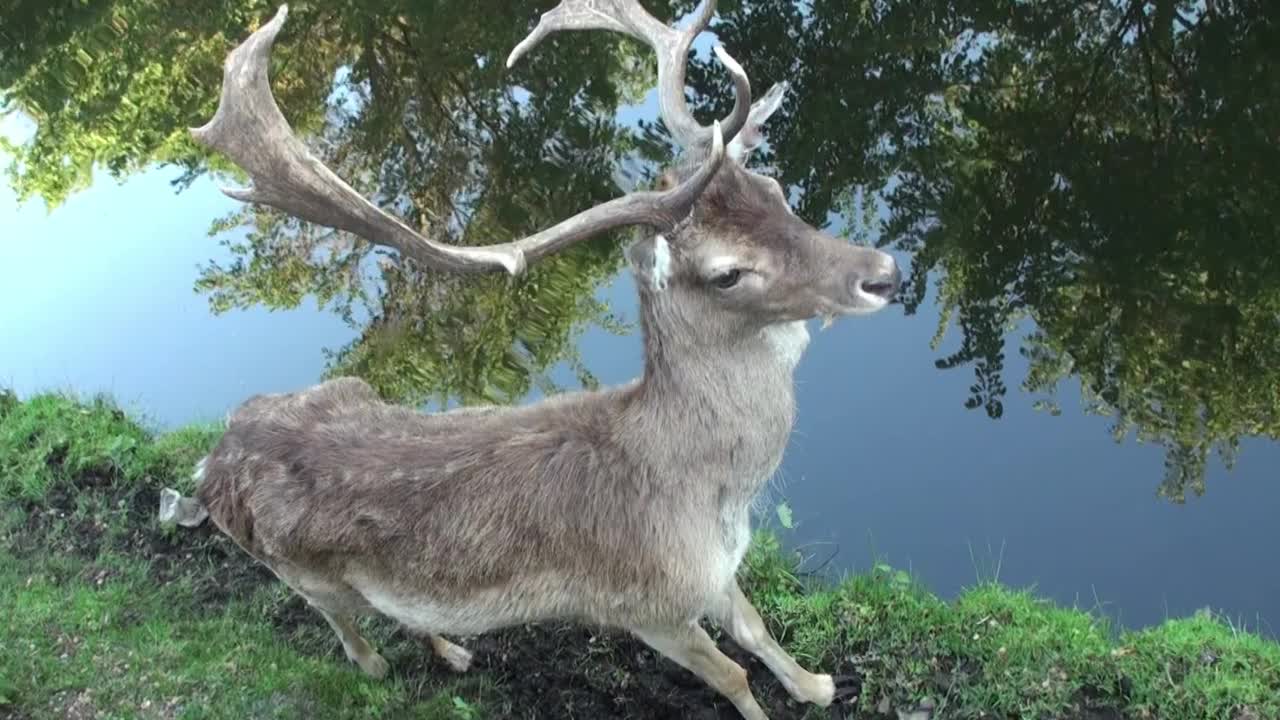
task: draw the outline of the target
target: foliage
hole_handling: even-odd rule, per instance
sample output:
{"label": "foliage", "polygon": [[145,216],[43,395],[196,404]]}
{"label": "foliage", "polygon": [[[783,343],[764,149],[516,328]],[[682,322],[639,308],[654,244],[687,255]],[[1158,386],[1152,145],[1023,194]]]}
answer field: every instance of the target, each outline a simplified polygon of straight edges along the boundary
{"label": "foliage", "polygon": [[[1087,409],[1114,416],[1117,439],[1131,431],[1168,449],[1162,494],[1181,502],[1187,490],[1202,493],[1206,459],[1215,449],[1229,460],[1242,436],[1280,434],[1280,261],[1276,257],[1280,178],[1280,66],[1270,59],[1280,35],[1274,6],[1253,2],[1112,1],[1083,4],[994,0],[940,3],[807,2],[808,14],[787,0],[741,2],[716,30],[762,86],[784,77],[793,83],[795,99],[770,126],[778,175],[803,193],[799,212],[820,223],[836,211],[849,226],[860,225],[848,198],[872,191],[891,208],[877,243],[912,253],[912,272],[901,303],[912,314],[925,299],[932,276],[943,316],[937,342],[951,323],[959,328],[959,348],[937,361],[939,369],[972,365],[976,378],[965,404],[999,418],[1003,411],[1006,334],[1029,320],[1035,327],[1020,348],[1031,364],[1022,388],[1041,397],[1036,405],[1055,410],[1055,387],[1070,376],[1079,379]],[[702,100],[707,111],[727,109],[728,96],[723,91]]]}
{"label": "foliage", "polygon": [[[536,3],[447,2],[424,5],[387,0],[378,3],[296,8],[275,49],[272,84],[286,118],[322,158],[365,194],[443,243],[488,244],[528,234],[621,192],[611,169],[635,141],[611,121],[618,103],[638,101],[657,71],[646,47],[605,34],[576,34],[570,43],[549,42],[532,60],[506,70],[505,58],[540,9]],[[343,316],[361,332],[357,340],[332,355],[329,375],[361,373],[387,398],[412,403],[456,398],[464,402],[511,402],[525,395],[556,363],[566,362],[588,386],[594,381],[576,356],[573,339],[589,323],[617,331],[619,323],[593,297],[593,291],[621,265],[618,237],[604,237],[550,260],[519,281],[442,277],[397,259],[357,238],[296,221],[267,208],[246,207],[212,224],[233,259],[206,263],[196,284],[216,313],[246,307],[294,308],[310,295]],[[223,159],[192,144],[185,129],[206,122],[216,106],[223,56],[272,10],[271,3],[249,0],[220,5],[215,12],[188,13],[176,0],[123,0],[36,6],[25,2],[11,14],[16,49],[0,58],[0,82],[6,106],[35,118],[39,131],[26,145],[8,148],[15,158],[10,177],[21,198],[39,195],[53,207],[89,182],[94,165],[105,165],[118,179],[156,162],[181,167],[180,187],[206,171],[236,176]]]}
{"label": "foliage", "polygon": [[[38,123],[35,136],[24,145],[1,147],[12,156],[9,176],[20,200],[39,195],[52,208],[90,183],[95,164],[120,179],[155,162],[173,164],[184,172],[175,182],[182,187],[211,164],[190,138],[186,128],[203,124],[216,107],[223,58],[247,27],[254,26],[273,5],[262,0],[217,3],[194,12],[191,4],[177,0],[10,0],[0,32],[0,112],[21,111]],[[317,108],[327,89],[322,69],[334,63],[340,48],[318,33],[281,51],[282,60],[311,82],[285,84],[278,92],[284,107]],[[332,25],[336,18],[303,10],[302,26]],[[293,119],[305,131],[318,117],[314,110],[309,117]]]}
{"label": "foliage", "polygon": [[1271,717],[1280,712],[1280,645],[1233,626],[1208,611],[1139,630],[1114,630],[1105,621],[1079,609],[1058,607],[1024,591],[989,582],[977,584],[949,603],[932,595],[910,574],[877,562],[868,573],[851,576],[835,585],[803,580],[800,558],[783,553],[777,535],[758,533],[740,572],[742,584],[777,637],[806,665],[831,668],[848,658],[863,681],[859,707],[871,717],[876,707],[911,708],[930,698],[940,717],[1099,717],[1110,711],[1129,717],[1156,717],[1168,720]]}

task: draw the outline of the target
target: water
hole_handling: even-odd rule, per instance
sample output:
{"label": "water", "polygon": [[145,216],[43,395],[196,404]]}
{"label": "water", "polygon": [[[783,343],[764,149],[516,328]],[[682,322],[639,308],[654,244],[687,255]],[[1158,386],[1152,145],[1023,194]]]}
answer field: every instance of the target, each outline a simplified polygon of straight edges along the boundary
{"label": "water", "polygon": [[[786,501],[796,522],[783,536],[828,572],[857,571],[880,559],[911,570],[945,596],[988,576],[1140,626],[1209,606],[1267,632],[1280,613],[1280,577],[1270,560],[1280,534],[1271,518],[1280,501],[1276,480],[1280,286],[1273,206],[1280,207],[1270,110],[1280,97],[1271,65],[1245,63],[1262,26],[1241,11],[1177,33],[1151,105],[1141,45],[1127,42],[1108,56],[1097,50],[1125,16],[1110,12],[1079,25],[1080,51],[1022,25],[1003,27],[1032,60],[1017,68],[976,48],[959,48],[975,65],[943,71],[925,61],[940,46],[892,2],[871,22],[818,2],[800,19],[769,12],[781,3],[756,2],[729,9],[717,33],[747,67],[758,91],[785,73],[797,99],[770,126],[772,164],[806,217],[885,245],[908,265],[931,268],[888,310],[818,331],[796,374],[800,418],[778,478],[761,501],[762,521]],[[405,402],[528,401],[591,376],[605,385],[626,381],[641,370],[633,287],[611,237],[554,260],[518,288],[492,277],[463,284],[379,264],[369,249],[302,233],[320,251],[298,255],[299,230],[261,215],[257,233],[244,226],[208,237],[209,222],[240,210],[205,174],[175,195],[174,168],[143,169],[119,184],[102,171],[48,214],[38,197],[61,195],[57,167],[27,174],[37,199],[18,205],[14,191],[0,187],[0,379],[24,394],[51,388],[109,392],[160,427],[219,417],[249,394],[303,388],[329,370],[358,373]],[[346,36],[336,18],[296,11],[290,29],[310,28],[333,41],[302,46],[287,31],[277,52],[308,69],[282,104],[297,126],[320,127],[320,99],[331,98],[323,151],[368,193],[376,186],[416,221],[497,240],[532,231],[620,192],[615,134],[655,116],[653,97],[625,69],[642,53],[585,36],[541,48],[507,76],[498,68],[524,28],[507,12],[479,18],[445,2],[430,19],[410,15],[386,37],[381,67],[403,92],[353,99],[344,74],[329,88]],[[189,59],[193,83],[151,92],[181,111],[176,127],[204,122],[218,79],[198,53]],[[120,130],[140,123],[106,111],[82,121],[145,168],[151,160],[200,158],[194,149],[158,150]],[[953,44],[1005,22],[977,5],[927,20]],[[990,78],[1073,77],[1097,65],[1095,79],[1020,97]],[[664,148],[641,134],[639,156],[622,166],[651,173]],[[196,20],[198,33],[221,27],[237,39],[245,19],[233,14]],[[693,67],[690,83],[719,90],[718,68]],[[193,290],[211,259],[218,263],[215,292]],[[810,23],[810,34],[782,43],[781,22]],[[406,39],[436,48],[430,61],[395,48]],[[20,144],[32,129],[10,116],[2,130]],[[722,93],[697,98],[703,115],[726,108]],[[946,133],[943,109],[979,123]],[[73,79],[26,91],[36,100],[76,84]],[[1134,424],[1118,443],[1111,435],[1117,412]],[[1214,453],[1240,436],[1230,468]],[[942,311],[951,312],[947,333],[931,348]],[[139,62],[93,44],[105,62]],[[361,291],[345,320],[331,309]],[[585,102],[616,113],[617,120],[585,112]],[[149,122],[168,133],[176,121],[159,116]],[[1198,105],[1196,89],[1218,99]],[[1227,37],[1240,55],[1222,55]],[[876,194],[862,207],[858,188]]]}

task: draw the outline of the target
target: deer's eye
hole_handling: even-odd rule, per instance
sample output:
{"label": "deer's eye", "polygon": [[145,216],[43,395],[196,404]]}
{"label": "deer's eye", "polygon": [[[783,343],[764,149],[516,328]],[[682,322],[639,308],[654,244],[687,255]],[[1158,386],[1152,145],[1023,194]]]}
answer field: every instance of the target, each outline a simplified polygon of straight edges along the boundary
{"label": "deer's eye", "polygon": [[719,289],[726,290],[736,285],[740,280],[742,273],[741,269],[734,268],[725,271],[717,275],[711,279],[712,285]]}

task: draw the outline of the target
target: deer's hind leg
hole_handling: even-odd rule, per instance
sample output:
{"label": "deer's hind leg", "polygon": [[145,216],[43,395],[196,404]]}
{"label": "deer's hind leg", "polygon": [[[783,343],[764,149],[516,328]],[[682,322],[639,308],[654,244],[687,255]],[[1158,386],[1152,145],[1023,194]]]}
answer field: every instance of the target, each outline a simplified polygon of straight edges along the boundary
{"label": "deer's hind leg", "polygon": [[469,667],[472,660],[471,652],[437,634],[428,634],[430,644],[435,653],[441,658],[456,672],[465,672]]}
{"label": "deer's hind leg", "polygon": [[683,667],[691,671],[726,698],[731,701],[745,720],[767,720],[767,716],[754,697],[749,686],[745,669],[723,654],[703,628],[696,624],[668,629],[655,629],[635,630],[631,631],[648,645]]}
{"label": "deer's hind leg", "polygon": [[389,669],[389,664],[355,628],[353,615],[332,612],[312,602],[311,604],[319,611],[334,630],[342,643],[347,657],[354,662],[368,675],[376,679],[384,678]]}
{"label": "deer's hind leg", "polygon": [[298,571],[296,567],[277,562],[265,563],[278,577],[324,617],[341,642],[348,658],[359,666],[363,672],[376,679],[384,678],[389,670],[389,664],[358,631],[354,622],[355,615],[370,609],[362,596],[347,585],[324,580],[312,574]]}
{"label": "deer's hind leg", "polygon": [[473,658],[472,653],[463,647],[448,640],[440,634],[420,630],[402,623],[403,630],[425,646],[429,646],[433,653],[443,660],[453,671],[461,673],[468,670]]}

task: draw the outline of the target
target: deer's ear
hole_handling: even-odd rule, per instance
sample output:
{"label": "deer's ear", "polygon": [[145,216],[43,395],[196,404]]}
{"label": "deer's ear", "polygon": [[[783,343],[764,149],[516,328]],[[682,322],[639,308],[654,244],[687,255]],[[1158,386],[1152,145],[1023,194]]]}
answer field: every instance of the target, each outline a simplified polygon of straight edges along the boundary
{"label": "deer's ear", "polygon": [[653,291],[664,291],[672,273],[671,252],[669,243],[661,234],[637,240],[626,249],[626,256],[632,267],[637,280]]}
{"label": "deer's ear", "polygon": [[766,138],[762,126],[781,106],[789,87],[789,81],[782,81],[772,86],[769,91],[752,105],[745,125],[730,143],[727,150],[729,156],[744,163],[753,151],[765,142]]}

